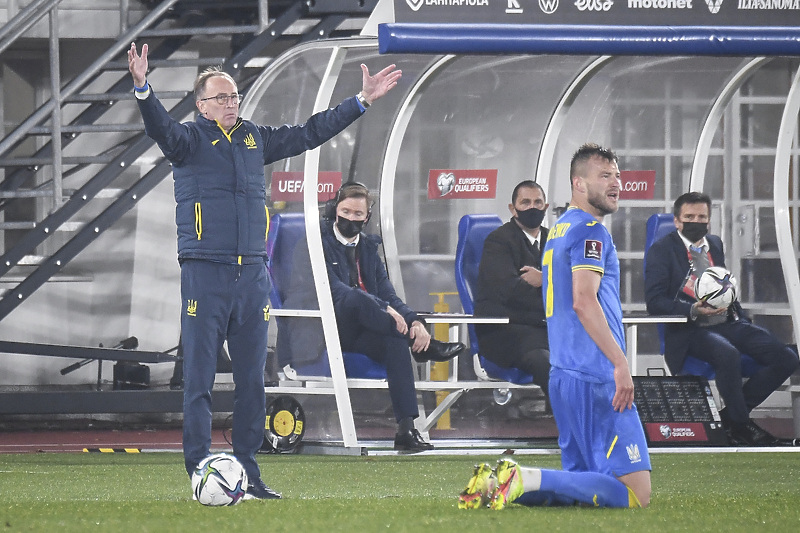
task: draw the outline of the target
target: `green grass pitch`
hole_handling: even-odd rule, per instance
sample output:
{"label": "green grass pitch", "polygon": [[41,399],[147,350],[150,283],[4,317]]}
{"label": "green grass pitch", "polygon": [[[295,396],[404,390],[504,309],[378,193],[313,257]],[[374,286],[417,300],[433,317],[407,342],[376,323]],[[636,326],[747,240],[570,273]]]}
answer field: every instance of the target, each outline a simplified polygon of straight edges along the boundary
{"label": "green grass pitch", "polygon": [[[456,496],[466,483],[476,462],[495,462],[498,457],[410,456],[353,457],[288,455],[259,457],[266,483],[285,495],[281,501],[247,501],[233,507],[207,508],[192,501],[189,479],[183,471],[180,453],[104,454],[0,454],[0,532],[24,531],[75,532],[99,531],[206,532],[250,531],[257,532],[390,532],[581,531],[646,532],[661,531],[758,532],[800,532],[800,453],[653,454],[653,498],[649,509],[623,510],[579,508],[534,508],[512,505],[499,513],[485,509],[470,511],[456,509]],[[517,456],[521,464],[559,468],[559,456]]]}

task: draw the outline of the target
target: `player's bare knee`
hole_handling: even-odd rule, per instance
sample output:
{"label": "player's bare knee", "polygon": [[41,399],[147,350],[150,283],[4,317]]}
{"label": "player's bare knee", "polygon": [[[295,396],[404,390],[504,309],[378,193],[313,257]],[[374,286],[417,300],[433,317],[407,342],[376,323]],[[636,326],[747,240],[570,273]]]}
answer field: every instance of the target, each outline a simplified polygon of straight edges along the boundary
{"label": "player's bare knee", "polygon": [[645,488],[640,488],[637,490],[633,490],[642,508],[645,508],[649,506],[651,494],[651,489],[649,485]]}
{"label": "player's bare knee", "polygon": [[649,475],[636,479],[629,487],[634,493],[638,501],[642,508],[645,508],[649,506],[651,495],[651,484]]}
{"label": "player's bare knee", "polygon": [[629,491],[635,496],[637,502],[630,501],[632,507],[638,503],[643,509],[649,506],[651,494],[651,480],[649,471],[640,471],[619,478],[627,487]]}

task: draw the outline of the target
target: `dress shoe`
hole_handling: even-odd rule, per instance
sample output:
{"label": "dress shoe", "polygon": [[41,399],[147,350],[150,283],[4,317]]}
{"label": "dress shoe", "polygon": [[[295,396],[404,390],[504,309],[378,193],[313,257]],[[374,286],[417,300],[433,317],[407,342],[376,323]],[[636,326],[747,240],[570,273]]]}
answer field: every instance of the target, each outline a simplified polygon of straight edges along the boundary
{"label": "dress shoe", "polygon": [[406,432],[398,432],[395,436],[394,445],[394,449],[398,451],[418,452],[435,449],[433,445],[423,440],[418,430],[414,429]]}
{"label": "dress shoe", "polygon": [[437,362],[442,362],[447,361],[459,355],[465,349],[465,345],[460,342],[446,343],[432,339],[431,338],[428,349],[421,352],[412,352],[413,357],[417,362],[422,363],[430,361]]}
{"label": "dress shoe", "polygon": [[737,445],[767,447],[779,446],[784,443],[779,439],[760,427],[751,420],[746,423],[741,424],[732,424],[727,430],[729,438],[732,444]]}
{"label": "dress shoe", "polygon": [[747,425],[748,430],[751,434],[752,440],[757,446],[778,446],[782,444],[781,440],[759,426],[754,422],[751,419]]}
{"label": "dress shoe", "polygon": [[730,446],[751,446],[748,436],[744,430],[736,430],[732,427],[725,426],[725,432]]}

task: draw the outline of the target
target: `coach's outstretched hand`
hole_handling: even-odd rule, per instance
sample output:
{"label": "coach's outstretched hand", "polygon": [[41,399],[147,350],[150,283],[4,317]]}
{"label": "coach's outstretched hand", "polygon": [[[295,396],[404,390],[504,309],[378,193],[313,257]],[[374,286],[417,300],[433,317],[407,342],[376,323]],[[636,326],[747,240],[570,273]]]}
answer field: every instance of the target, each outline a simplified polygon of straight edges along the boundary
{"label": "coach's outstretched hand", "polygon": [[131,72],[133,78],[134,86],[139,87],[144,87],[146,82],[146,77],[148,66],[148,61],[147,57],[148,51],[148,45],[144,44],[142,47],[141,56],[137,55],[137,48],[135,43],[131,43],[131,46],[128,52],[129,71]]}
{"label": "coach's outstretched hand", "polygon": [[362,95],[370,105],[383,96],[396,86],[402,75],[402,71],[397,69],[394,64],[388,66],[373,76],[371,76],[366,65],[361,64],[362,74]]}

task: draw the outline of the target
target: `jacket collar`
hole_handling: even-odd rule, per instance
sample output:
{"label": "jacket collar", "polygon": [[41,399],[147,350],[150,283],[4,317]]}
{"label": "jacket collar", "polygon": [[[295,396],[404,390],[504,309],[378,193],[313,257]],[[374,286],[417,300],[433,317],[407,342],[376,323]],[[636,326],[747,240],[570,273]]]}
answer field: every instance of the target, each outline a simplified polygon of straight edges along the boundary
{"label": "jacket collar", "polygon": [[238,117],[236,122],[229,132],[226,132],[219,123],[215,120],[213,121],[208,119],[200,114],[197,114],[196,118],[196,122],[202,127],[209,130],[216,132],[221,132],[230,140],[231,136],[243,123],[243,119],[240,117]]}

